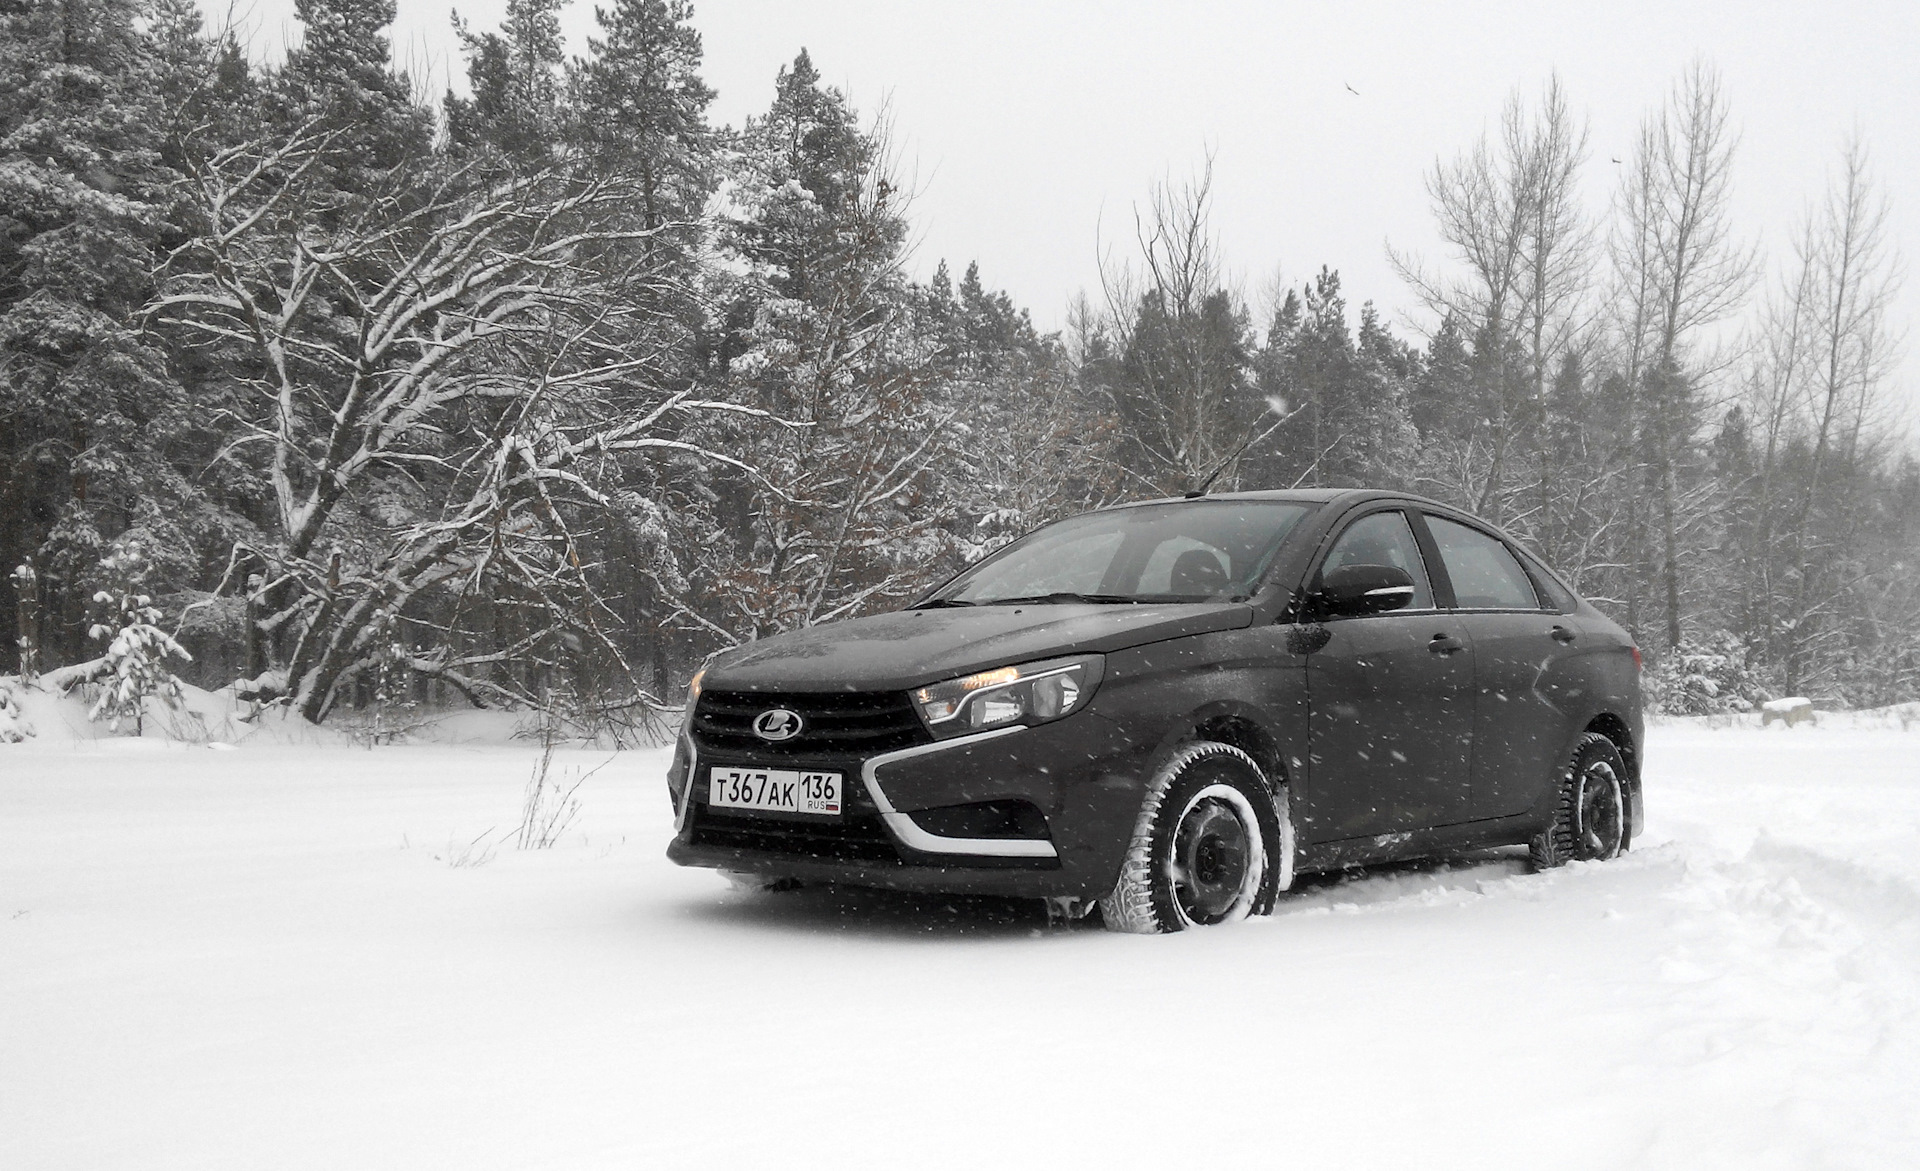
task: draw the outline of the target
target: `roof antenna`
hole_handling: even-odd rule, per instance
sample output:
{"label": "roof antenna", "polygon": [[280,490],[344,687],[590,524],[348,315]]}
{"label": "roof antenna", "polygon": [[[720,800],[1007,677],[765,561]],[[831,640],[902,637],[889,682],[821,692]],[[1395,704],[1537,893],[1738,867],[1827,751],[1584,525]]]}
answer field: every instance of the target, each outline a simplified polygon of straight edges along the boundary
{"label": "roof antenna", "polygon": [[1239,449],[1218,463],[1215,467],[1198,486],[1188,491],[1183,495],[1187,499],[1193,499],[1205,496],[1213,483],[1230,462],[1242,452],[1247,445],[1243,443]]}
{"label": "roof antenna", "polygon": [[1275,398],[1269,400],[1269,406],[1277,412],[1282,411],[1281,417],[1265,430],[1253,435],[1253,428],[1249,427],[1249,436],[1231,453],[1218,462],[1198,486],[1185,493],[1184,498],[1193,499],[1205,496],[1213,483],[1228,466],[1253,446],[1269,437],[1304,407],[1297,407],[1290,411],[1284,411],[1285,401]]}

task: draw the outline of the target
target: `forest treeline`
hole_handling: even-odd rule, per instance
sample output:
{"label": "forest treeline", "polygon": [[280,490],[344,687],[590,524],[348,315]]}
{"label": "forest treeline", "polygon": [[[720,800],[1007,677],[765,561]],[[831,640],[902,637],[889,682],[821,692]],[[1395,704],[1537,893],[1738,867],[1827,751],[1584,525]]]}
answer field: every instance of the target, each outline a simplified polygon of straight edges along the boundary
{"label": "forest treeline", "polygon": [[1727,98],[1710,64],[1695,64],[1653,103],[1607,206],[1584,203],[1585,124],[1556,80],[1513,98],[1492,130],[1423,177],[1445,252],[1393,258],[1437,327],[1422,337],[1346,300],[1334,267],[1256,307],[1235,288],[1211,226],[1209,173],[1142,193],[1132,237],[1059,333],[1043,333],[974,267],[907,278],[910,196],[892,167],[886,125],[864,120],[801,53],[778,74],[772,105],[737,128],[713,124],[692,7],[683,0],[609,0],[578,53],[561,44],[556,0],[512,0],[500,29],[461,27],[466,93],[426,101],[389,57],[393,0],[297,0],[304,38],[274,65],[204,23],[193,0],[5,0],[0,18],[0,565],[14,570],[21,644],[0,653],[0,669],[41,670],[100,657],[121,613],[152,613],[194,658],[180,673],[321,719],[339,707],[426,693],[620,723],[667,702],[710,652],[770,633],[901,604],[986,550],[1042,522],[1093,506],[1190,490],[1362,484],[1410,489],[1476,510],[1530,543],[1641,640],[1670,709],[1707,711],[1792,693],[1866,706],[1920,695],[1920,472],[1890,404],[1897,336],[1886,310],[1900,270],[1863,144],[1842,143],[1786,254],[1763,258],[1730,207],[1737,143]]}

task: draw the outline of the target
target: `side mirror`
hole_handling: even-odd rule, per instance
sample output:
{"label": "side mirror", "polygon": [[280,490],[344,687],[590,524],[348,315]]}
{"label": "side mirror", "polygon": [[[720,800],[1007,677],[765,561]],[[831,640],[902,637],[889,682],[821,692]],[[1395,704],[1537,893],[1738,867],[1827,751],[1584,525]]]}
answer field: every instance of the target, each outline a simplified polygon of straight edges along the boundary
{"label": "side mirror", "polygon": [[1411,604],[1415,592],[1412,580],[1407,572],[1397,567],[1378,565],[1349,565],[1325,574],[1318,595],[1321,610],[1328,617],[1350,617],[1386,612],[1403,608]]}

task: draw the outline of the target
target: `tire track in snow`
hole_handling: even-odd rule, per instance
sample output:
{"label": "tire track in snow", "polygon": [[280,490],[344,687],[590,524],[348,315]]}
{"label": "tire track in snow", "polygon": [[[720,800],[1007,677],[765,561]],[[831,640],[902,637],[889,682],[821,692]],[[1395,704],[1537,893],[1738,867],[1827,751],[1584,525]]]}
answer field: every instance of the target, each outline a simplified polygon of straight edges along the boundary
{"label": "tire track in snow", "polygon": [[1904,880],[1762,834],[1747,850],[1738,853],[1675,841],[1662,847],[1684,861],[1673,886],[1664,893],[1666,948],[1658,960],[1654,1052],[1674,1090],[1701,1104],[1692,1128],[1670,1127],[1644,1153],[1655,1164],[1678,1149],[1698,1150],[1704,1134],[1748,1154],[1756,1165],[1880,1166],[1900,1143],[1920,1144],[1908,1097],[1920,1073],[1920,1051],[1915,1048],[1916,986],[1911,967],[1896,956],[1911,949],[1920,898]]}

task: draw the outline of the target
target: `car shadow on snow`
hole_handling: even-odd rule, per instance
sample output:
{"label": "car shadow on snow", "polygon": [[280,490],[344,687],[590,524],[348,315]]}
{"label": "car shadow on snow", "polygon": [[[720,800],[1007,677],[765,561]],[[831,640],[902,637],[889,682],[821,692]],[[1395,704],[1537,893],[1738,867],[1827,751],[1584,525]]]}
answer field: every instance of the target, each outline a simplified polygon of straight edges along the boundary
{"label": "car shadow on snow", "polygon": [[1531,868],[1524,849],[1502,848],[1470,851],[1300,876],[1276,909],[1276,914],[1329,905],[1377,905],[1425,895],[1435,891],[1474,890],[1482,883],[1528,874]]}
{"label": "car shadow on snow", "polygon": [[720,925],[810,933],[828,932],[890,939],[1012,938],[1048,934],[1050,924],[1046,904],[1040,900],[975,896],[920,894],[828,885],[819,885],[784,891],[740,892],[717,887],[710,899],[694,900],[684,910],[692,918]]}
{"label": "car shadow on snow", "polygon": [[[717,887],[710,898],[693,900],[683,908],[688,917],[720,925],[809,933],[831,932],[885,939],[923,939],[1043,937],[1069,931],[1100,928],[1097,914],[1076,922],[1050,919],[1045,902],[1033,899],[921,894],[824,885],[778,891],[744,892]],[[1528,873],[1525,851],[1484,850],[1300,876],[1275,909],[1276,917],[1315,907],[1383,904],[1449,890],[1471,890],[1482,884]]]}

